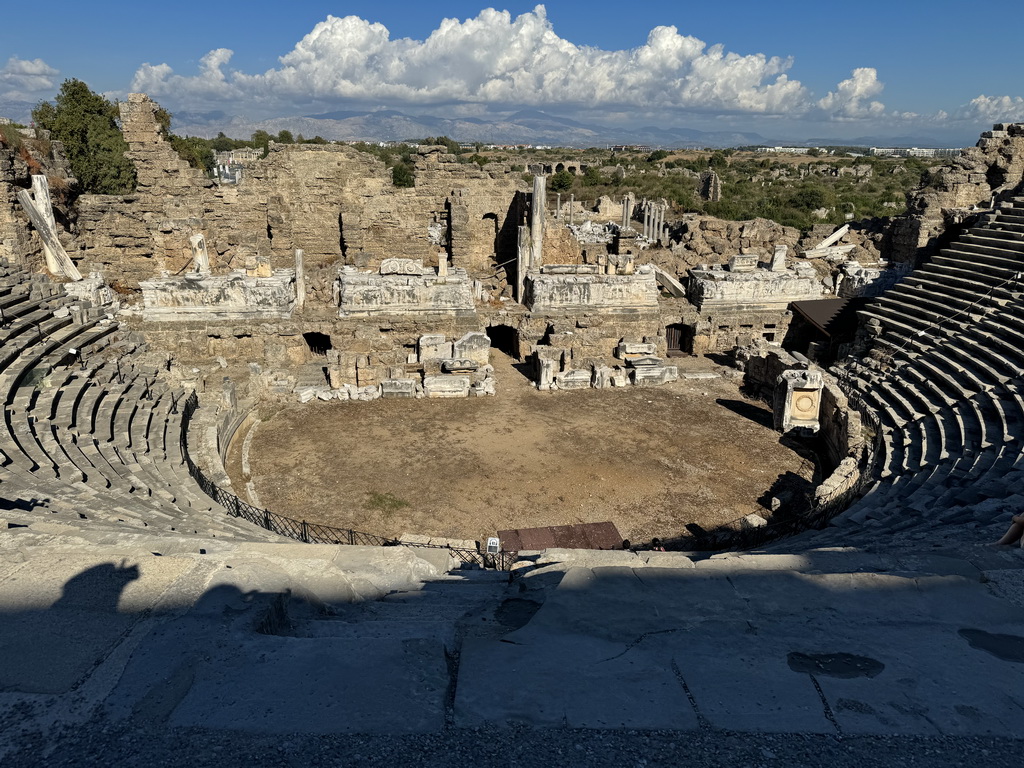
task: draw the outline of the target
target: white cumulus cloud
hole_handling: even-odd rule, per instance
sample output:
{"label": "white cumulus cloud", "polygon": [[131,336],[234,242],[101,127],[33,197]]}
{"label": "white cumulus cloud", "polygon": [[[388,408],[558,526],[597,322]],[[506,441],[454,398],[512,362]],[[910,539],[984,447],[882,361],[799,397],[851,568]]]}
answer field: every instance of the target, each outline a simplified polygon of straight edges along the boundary
{"label": "white cumulus cloud", "polygon": [[1007,122],[1024,122],[1024,98],[1007,96],[991,97],[984,95],[980,95],[966,104],[955,110],[952,119],[961,120],[981,121],[990,123]]}
{"label": "white cumulus cloud", "polygon": [[851,77],[839,83],[835,91],[830,92],[817,102],[817,106],[834,119],[853,119],[876,118],[884,115],[886,109],[882,103],[872,99],[882,92],[884,84],[877,79],[877,72],[874,68],[864,67],[853,70]]}
{"label": "white cumulus cloud", "polygon": [[742,55],[682,34],[672,25],[653,28],[644,45],[628,50],[607,50],[574,44],[556,35],[543,5],[514,18],[508,12],[488,9],[465,21],[446,19],[424,40],[392,39],[387,27],[355,16],[327,17],[280,59],[280,66],[259,74],[228,69],[232,51],[217,48],[202,59],[198,75],[179,76],[166,64],[145,64],[136,72],[131,88],[158,97],[170,97],[189,108],[231,101],[269,105],[350,101],[416,105],[456,104],[659,108],[766,115],[802,113],[811,107],[810,96],[801,83],[786,76],[793,60],[759,53]]}
{"label": "white cumulus cloud", "polygon": [[16,100],[30,100],[53,90],[56,86],[56,78],[61,73],[39,58],[28,60],[11,56],[4,67],[0,69],[0,98]]}

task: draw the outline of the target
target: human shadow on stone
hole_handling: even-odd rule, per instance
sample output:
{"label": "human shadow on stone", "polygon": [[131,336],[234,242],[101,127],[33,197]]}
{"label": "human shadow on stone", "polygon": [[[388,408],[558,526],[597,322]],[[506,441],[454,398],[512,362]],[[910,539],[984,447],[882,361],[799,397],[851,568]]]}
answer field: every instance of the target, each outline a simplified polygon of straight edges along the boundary
{"label": "human shadow on stone", "polygon": [[105,563],[94,566],[71,578],[64,584],[62,597],[52,605],[52,609],[71,608],[87,608],[92,611],[115,613],[123,591],[130,583],[140,578],[138,565],[127,566],[123,564]]}

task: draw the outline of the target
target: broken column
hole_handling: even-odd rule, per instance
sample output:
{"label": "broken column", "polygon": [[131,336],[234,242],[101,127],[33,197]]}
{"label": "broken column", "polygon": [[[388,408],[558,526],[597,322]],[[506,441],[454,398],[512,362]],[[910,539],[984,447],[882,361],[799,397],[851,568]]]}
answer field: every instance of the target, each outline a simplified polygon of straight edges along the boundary
{"label": "broken column", "polygon": [[304,306],[305,292],[304,267],[304,253],[303,249],[295,249],[295,274],[296,296],[296,308],[300,309]]}
{"label": "broken column", "polygon": [[193,260],[195,267],[195,271],[200,274],[209,275],[211,272],[210,262],[204,235],[200,234],[194,234],[189,239]]}
{"label": "broken column", "polygon": [[786,267],[787,245],[777,245],[776,244],[771,262],[770,269],[773,272],[782,272],[786,271]]}
{"label": "broken column", "polygon": [[74,281],[82,280],[82,276],[66,252],[58,237],[47,181],[45,175],[32,175],[32,192],[23,189],[17,190],[17,197],[33,225],[39,234],[43,244],[47,269],[54,275],[62,275]]}

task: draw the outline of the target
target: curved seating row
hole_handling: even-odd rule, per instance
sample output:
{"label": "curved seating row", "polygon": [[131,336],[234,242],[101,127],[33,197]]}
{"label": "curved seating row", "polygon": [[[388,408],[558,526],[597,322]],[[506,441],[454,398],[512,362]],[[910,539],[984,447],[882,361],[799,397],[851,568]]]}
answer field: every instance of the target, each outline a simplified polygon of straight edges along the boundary
{"label": "curved seating row", "polygon": [[845,366],[846,383],[854,398],[877,415],[883,439],[876,480],[866,495],[823,530],[802,535],[801,541],[815,546],[840,540],[845,544],[877,544],[884,532],[924,530],[949,522],[991,525],[1008,516],[1007,505],[1015,504],[1024,469],[1021,447],[1024,427],[1024,196],[1003,205],[861,312],[880,329],[868,356]]}
{"label": "curved seating row", "polygon": [[185,393],[166,384],[157,369],[144,365],[142,350],[120,332],[117,323],[105,318],[82,319],[59,288],[8,263],[0,265],[0,395],[4,419],[0,429],[0,494],[4,509],[0,514],[10,524],[29,524],[41,519],[119,527],[135,527],[183,534],[274,541],[278,536],[228,515],[198,488],[185,467],[180,444],[180,407]]}

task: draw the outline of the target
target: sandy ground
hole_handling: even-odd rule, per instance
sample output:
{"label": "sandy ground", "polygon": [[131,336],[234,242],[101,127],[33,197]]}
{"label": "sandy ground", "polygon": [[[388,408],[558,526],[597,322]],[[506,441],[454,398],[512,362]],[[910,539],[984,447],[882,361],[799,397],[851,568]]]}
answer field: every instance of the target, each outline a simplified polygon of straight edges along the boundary
{"label": "sandy ground", "polygon": [[[409,533],[479,540],[502,529],[612,520],[623,536],[637,542],[674,536],[694,521],[708,529],[751,512],[769,514],[758,501],[776,482],[807,490],[814,464],[784,445],[770,427],[770,412],[761,404],[742,398],[733,379],[685,379],[660,387],[538,393],[507,357],[492,351],[499,391],[496,397],[443,400],[380,400],[369,403],[317,402],[290,405],[264,412],[251,441],[250,467],[260,506],[296,518],[386,535]],[[229,470],[237,491],[246,488],[239,458],[243,435],[238,435],[229,456]],[[707,360],[675,359],[687,370],[713,368]]]}

